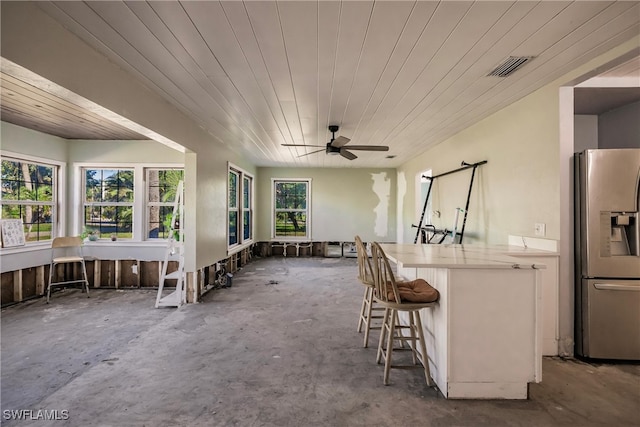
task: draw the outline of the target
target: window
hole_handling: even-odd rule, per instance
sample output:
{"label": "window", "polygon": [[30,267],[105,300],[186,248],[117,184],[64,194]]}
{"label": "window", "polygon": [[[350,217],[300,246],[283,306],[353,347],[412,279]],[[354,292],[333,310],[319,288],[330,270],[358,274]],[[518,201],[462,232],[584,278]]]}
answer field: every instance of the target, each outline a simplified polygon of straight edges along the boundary
{"label": "window", "polygon": [[5,219],[22,219],[24,227],[25,238],[26,242],[35,242],[52,239],[55,232],[54,228],[57,223],[57,211],[56,207],[59,166],[30,160],[3,156],[1,163],[1,202],[2,206],[1,217]]}
{"label": "window", "polygon": [[131,239],[133,232],[134,182],[134,169],[83,168],[84,186],[84,219],[83,224],[87,230],[93,230],[102,238],[112,236],[119,238]]}
{"label": "window", "polygon": [[273,204],[274,208],[273,233],[273,238],[310,238],[310,180],[285,180],[273,179]]}
{"label": "window", "polygon": [[242,203],[243,207],[242,211],[243,215],[242,219],[243,227],[243,240],[248,240],[252,239],[252,213],[253,209],[252,204],[252,178],[245,175],[243,178],[243,192]]}
{"label": "window", "polygon": [[239,193],[238,189],[239,179],[239,172],[232,170],[229,171],[228,208],[228,237],[229,247],[238,243],[238,203]]}
{"label": "window", "polygon": [[157,238],[168,239],[169,235],[174,206],[174,202],[176,198],[176,192],[179,181],[184,179],[184,173],[183,169],[168,169],[150,168],[146,170],[147,193],[146,236],[151,239]]}
{"label": "window", "polygon": [[253,240],[253,177],[246,172],[229,163],[228,182],[228,246],[231,247],[243,244]]}

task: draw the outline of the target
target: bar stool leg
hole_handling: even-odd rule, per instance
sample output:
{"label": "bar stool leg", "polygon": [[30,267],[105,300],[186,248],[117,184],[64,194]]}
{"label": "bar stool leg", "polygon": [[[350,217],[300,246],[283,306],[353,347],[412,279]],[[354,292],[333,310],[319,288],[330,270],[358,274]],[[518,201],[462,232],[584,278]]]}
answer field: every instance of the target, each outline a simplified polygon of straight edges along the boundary
{"label": "bar stool leg", "polygon": [[373,295],[373,291],[374,291],[372,287],[368,287],[367,307],[366,312],[366,327],[364,339],[364,347],[367,348],[369,339],[370,331],[372,327],[373,305],[374,304]]}
{"label": "bar stool leg", "polygon": [[[381,327],[376,362],[378,364],[380,363],[383,351],[383,346],[388,329],[388,323],[390,315],[390,309],[385,307],[385,310]],[[393,333],[389,330],[389,334]]]}
{"label": "bar stool leg", "polygon": [[426,344],[420,315],[418,311],[416,311],[415,314],[418,331],[419,341],[420,341],[421,359],[424,369],[426,380],[428,386],[432,386],[433,384],[430,373],[429,362],[428,356],[426,348]]}
{"label": "bar stool leg", "polygon": [[362,302],[359,319],[358,321],[357,332],[361,332],[362,330],[363,319],[365,315],[366,311],[366,307],[369,288],[365,286],[365,289]]}
{"label": "bar stool leg", "polygon": [[416,332],[416,322],[414,317],[414,313],[415,312],[411,311],[408,313],[409,317],[409,324],[411,344],[411,349],[413,364],[417,365],[418,361],[416,356],[417,352],[417,348],[416,347],[417,343]]}
{"label": "bar stool leg", "polygon": [[[393,331],[395,330],[396,320],[396,316],[391,314],[390,319],[390,324],[389,328],[390,330],[387,339],[385,358],[385,362],[383,384],[385,385],[389,385],[389,376],[391,365],[394,340],[394,336]],[[393,310],[395,315],[395,310]]]}

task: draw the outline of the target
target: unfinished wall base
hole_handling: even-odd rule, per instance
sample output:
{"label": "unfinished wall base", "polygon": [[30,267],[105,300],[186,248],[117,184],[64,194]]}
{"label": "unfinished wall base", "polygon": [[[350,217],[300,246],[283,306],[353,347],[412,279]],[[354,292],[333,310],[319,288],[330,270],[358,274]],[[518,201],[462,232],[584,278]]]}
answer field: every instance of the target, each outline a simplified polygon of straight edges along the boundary
{"label": "unfinished wall base", "polygon": [[[120,260],[105,260],[87,259],[85,262],[89,287],[93,289],[157,289],[162,267],[162,261]],[[2,273],[0,279],[0,301],[2,306],[6,306],[44,295],[49,278],[50,265],[40,266]],[[253,246],[244,249],[225,259],[186,275],[187,303],[198,302],[203,295],[210,290],[221,286],[221,276],[226,273],[233,274],[250,261],[254,250]],[[61,264],[56,266],[53,275],[54,281],[79,280],[82,276],[80,264]],[[169,274],[178,268],[178,261],[170,261],[167,270]],[[76,287],[80,288],[80,284],[69,284],[69,288]]]}

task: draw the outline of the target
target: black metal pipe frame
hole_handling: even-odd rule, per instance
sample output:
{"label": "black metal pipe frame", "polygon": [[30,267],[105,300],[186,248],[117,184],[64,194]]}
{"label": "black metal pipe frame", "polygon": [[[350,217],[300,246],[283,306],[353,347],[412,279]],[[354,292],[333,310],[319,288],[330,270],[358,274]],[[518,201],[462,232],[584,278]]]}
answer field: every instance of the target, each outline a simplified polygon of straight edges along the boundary
{"label": "black metal pipe frame", "polygon": [[421,216],[419,223],[417,227],[418,229],[414,240],[414,244],[416,244],[418,240],[419,235],[421,232],[422,226],[424,219],[425,213],[433,184],[433,180],[430,179],[429,184],[429,186],[425,200]]}
{"label": "black metal pipe frame", "polygon": [[469,169],[472,168],[472,173],[465,207],[463,220],[463,224],[461,229],[459,243],[462,243],[467,217],[470,200],[475,173],[476,168],[487,163],[486,160],[471,164],[461,161],[461,167],[444,173],[429,177],[423,175],[422,178],[429,179],[430,183],[428,191],[426,196],[420,221],[417,227],[418,229],[413,243],[416,244],[421,231],[424,218],[434,179]]}

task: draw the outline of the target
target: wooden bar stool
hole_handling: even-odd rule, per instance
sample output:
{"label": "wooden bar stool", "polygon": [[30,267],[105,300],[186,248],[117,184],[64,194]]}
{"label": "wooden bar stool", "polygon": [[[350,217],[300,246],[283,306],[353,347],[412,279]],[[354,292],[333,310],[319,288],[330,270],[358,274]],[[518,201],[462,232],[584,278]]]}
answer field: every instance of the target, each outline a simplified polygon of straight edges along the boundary
{"label": "wooden bar stool", "polygon": [[[371,250],[372,257],[374,284],[374,300],[385,309],[376,362],[379,363],[383,357],[385,361],[383,384],[388,385],[390,368],[411,368],[418,367],[417,362],[421,363],[424,370],[427,385],[432,386],[428,358],[421,319],[419,312],[422,309],[433,307],[438,299],[439,295],[438,291],[422,279],[406,282],[397,282],[385,253],[377,242],[373,242]],[[413,365],[392,365],[392,355],[394,351],[407,350],[412,351]],[[409,326],[400,325],[398,317],[398,312],[406,312],[409,317]],[[395,340],[401,343],[410,342],[410,347],[394,348]],[[409,333],[408,337],[402,332],[407,330]]]}
{"label": "wooden bar stool", "polygon": [[368,348],[369,335],[370,329],[380,329],[380,326],[372,325],[372,319],[382,319],[383,315],[375,315],[374,312],[384,311],[383,307],[374,306],[375,302],[373,298],[374,285],[372,268],[366,248],[364,244],[359,236],[355,236],[358,265],[359,270],[358,274],[358,278],[364,286],[364,293],[358,322],[357,331],[361,333],[364,324],[365,331],[363,347]]}

